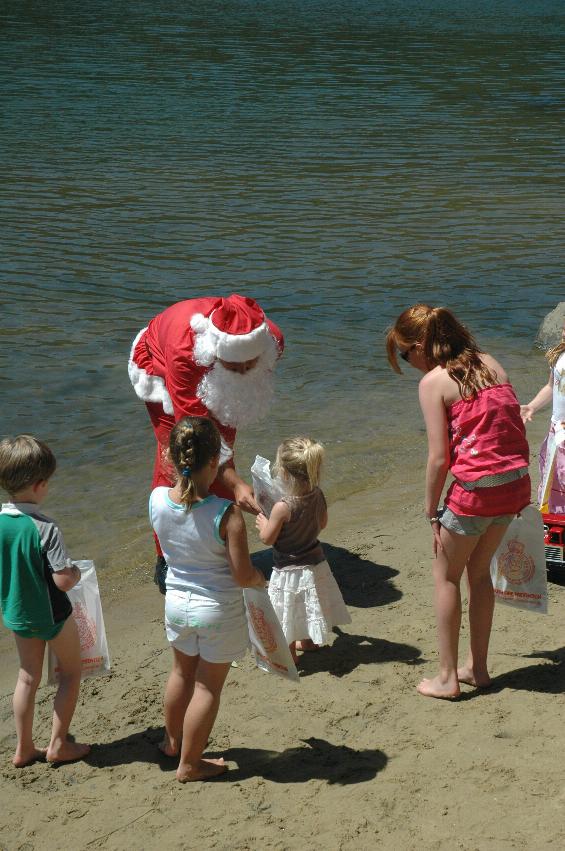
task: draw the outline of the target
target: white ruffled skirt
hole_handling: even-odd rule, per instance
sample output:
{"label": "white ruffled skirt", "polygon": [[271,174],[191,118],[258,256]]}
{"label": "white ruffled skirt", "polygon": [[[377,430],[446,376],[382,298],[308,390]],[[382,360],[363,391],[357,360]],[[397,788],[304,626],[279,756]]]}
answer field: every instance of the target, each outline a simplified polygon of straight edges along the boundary
{"label": "white ruffled skirt", "polygon": [[326,560],[316,565],[294,567],[286,569],[273,568],[269,584],[269,596],[288,643],[309,638],[315,643],[321,645],[326,644],[333,626],[351,623],[351,619],[338,586]]}

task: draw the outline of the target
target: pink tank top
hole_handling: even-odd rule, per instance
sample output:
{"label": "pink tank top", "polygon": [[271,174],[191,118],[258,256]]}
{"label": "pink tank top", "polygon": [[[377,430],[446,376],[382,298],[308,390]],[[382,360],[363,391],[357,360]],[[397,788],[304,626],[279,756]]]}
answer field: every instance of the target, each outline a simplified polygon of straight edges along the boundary
{"label": "pink tank top", "polygon": [[468,492],[456,482],[475,482],[485,476],[500,474],[527,467],[529,462],[529,449],[525,433],[525,428],[520,416],[520,408],[511,384],[507,383],[483,388],[472,399],[456,401],[447,410],[451,459],[450,470],[456,480],[449,489],[445,502],[455,513],[475,516],[492,516],[517,512],[530,502],[531,483],[528,475],[509,483],[493,487],[478,488]]}

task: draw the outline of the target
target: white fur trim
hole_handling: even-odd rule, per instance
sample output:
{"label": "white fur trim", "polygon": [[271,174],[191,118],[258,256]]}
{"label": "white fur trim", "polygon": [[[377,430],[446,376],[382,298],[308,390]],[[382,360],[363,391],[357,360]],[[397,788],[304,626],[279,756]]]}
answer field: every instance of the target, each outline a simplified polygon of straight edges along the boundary
{"label": "white fur trim", "polygon": [[201,333],[207,330],[210,322],[210,320],[200,313],[197,313],[192,316],[190,323],[192,329],[197,333]]}
{"label": "white fur trim", "polygon": [[171,398],[165,386],[164,380],[160,377],[155,375],[150,375],[143,369],[139,368],[133,360],[133,354],[140,339],[148,328],[143,328],[137,335],[133,342],[130,353],[128,364],[128,372],[131,383],[137,396],[144,402],[161,403],[166,414],[173,415],[174,411]]}
{"label": "white fur trim", "polygon": [[201,314],[196,314],[191,321],[191,326],[194,332],[193,358],[195,363],[201,366],[208,367],[212,365],[216,359],[217,340],[214,334],[210,332],[210,322]]}
{"label": "white fur trim", "polygon": [[216,358],[230,362],[242,362],[254,359],[264,353],[268,346],[271,335],[268,325],[264,322],[247,334],[229,334],[216,328],[212,321],[213,312],[209,319],[200,314],[194,314],[189,324],[195,333],[194,358],[196,363],[203,366],[210,366]]}
{"label": "white fur trim", "polygon": [[221,436],[220,459],[220,464],[224,464],[228,461],[233,457],[233,451],[224,440]]}
{"label": "white fur trim", "polygon": [[216,336],[218,340],[217,345],[217,358],[227,361],[238,362],[242,362],[252,360],[262,354],[265,350],[270,332],[265,321],[261,325],[249,333],[244,335],[231,335],[214,328],[213,332]]}

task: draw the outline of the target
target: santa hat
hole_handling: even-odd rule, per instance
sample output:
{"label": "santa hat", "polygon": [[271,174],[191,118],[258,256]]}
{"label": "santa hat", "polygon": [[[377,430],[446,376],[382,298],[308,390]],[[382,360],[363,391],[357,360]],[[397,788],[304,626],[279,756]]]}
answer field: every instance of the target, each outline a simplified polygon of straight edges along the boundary
{"label": "santa hat", "polygon": [[239,363],[257,358],[273,345],[274,341],[271,335],[268,323],[262,310],[254,300],[237,294],[222,299],[218,307],[207,318],[202,314],[195,314],[191,319],[191,327],[195,333],[194,354],[195,361],[202,365],[209,365],[216,359]]}

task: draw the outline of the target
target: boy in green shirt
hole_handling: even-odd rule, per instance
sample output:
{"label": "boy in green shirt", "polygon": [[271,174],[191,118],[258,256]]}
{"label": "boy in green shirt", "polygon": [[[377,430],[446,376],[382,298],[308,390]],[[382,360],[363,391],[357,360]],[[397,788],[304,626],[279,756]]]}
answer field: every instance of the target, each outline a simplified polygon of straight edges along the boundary
{"label": "boy in green shirt", "polygon": [[[13,698],[13,707],[17,736],[17,745],[12,764],[21,768],[43,757],[54,764],[84,758],[90,750],[90,745],[69,741],[68,732],[78,697],[81,674],[81,656],[78,632],[72,613],[72,606],[66,592],[80,581],[80,570],[69,558],[59,529],[54,522],[39,512],[38,507],[47,495],[50,479],[56,468],[55,458],[48,446],[30,435],[21,435],[0,441],[0,484],[9,494],[10,502],[3,504],[0,513],[0,606],[5,627],[13,631],[20,660],[20,668]],[[51,740],[47,749],[36,749],[33,739],[33,722],[36,692],[41,679],[46,643],[54,650],[61,669],[59,685],[55,696]]]}

